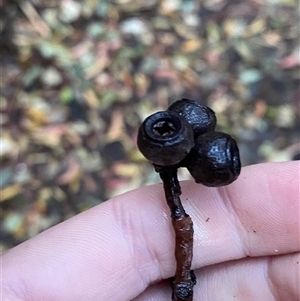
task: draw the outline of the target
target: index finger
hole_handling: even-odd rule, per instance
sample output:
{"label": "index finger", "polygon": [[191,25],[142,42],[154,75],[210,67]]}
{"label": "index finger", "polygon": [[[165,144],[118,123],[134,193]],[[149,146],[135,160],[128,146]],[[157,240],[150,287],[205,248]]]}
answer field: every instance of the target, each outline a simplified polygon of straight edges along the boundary
{"label": "index finger", "polygon": [[[124,194],[83,213],[42,233],[36,237],[12,249],[3,256],[3,270],[5,291],[9,291],[23,299],[38,300],[131,300],[142,292],[150,283],[172,276],[175,268],[174,251],[174,236],[168,210],[161,185],[154,185]],[[244,168],[238,180],[230,186],[219,188],[207,188],[190,181],[182,183],[182,198],[184,206],[193,219],[195,231],[193,268],[220,262],[250,256],[273,255],[299,251],[299,162],[263,164]]]}

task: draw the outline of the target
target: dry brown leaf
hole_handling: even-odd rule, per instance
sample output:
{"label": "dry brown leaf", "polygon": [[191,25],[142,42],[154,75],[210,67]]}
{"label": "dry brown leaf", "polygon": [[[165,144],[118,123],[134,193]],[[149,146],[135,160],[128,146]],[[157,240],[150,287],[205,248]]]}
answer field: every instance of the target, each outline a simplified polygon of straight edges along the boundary
{"label": "dry brown leaf", "polygon": [[185,52],[193,52],[199,49],[203,44],[203,42],[199,39],[190,39],[192,40],[185,41],[182,46],[182,50]]}
{"label": "dry brown leaf", "polygon": [[71,189],[72,192],[76,193],[78,190],[80,186],[80,180],[82,173],[79,163],[75,160],[73,159],[69,159],[68,166],[67,170],[64,173],[58,177],[57,182],[60,185],[69,185]]}
{"label": "dry brown leaf", "polygon": [[267,109],[267,106],[265,101],[264,100],[260,100],[256,102],[255,107],[255,112],[254,110],[255,115],[259,117],[263,117],[264,116]]}
{"label": "dry brown leaf", "polygon": [[32,128],[33,128],[45,125],[48,123],[48,116],[47,116],[45,111],[39,108],[35,107],[31,107],[31,108],[26,109],[25,113],[28,118],[28,125]]}
{"label": "dry brown leaf", "polygon": [[86,73],[86,78],[89,79],[99,74],[100,73],[110,64],[111,60],[109,57],[110,56],[103,56],[98,60],[90,67],[86,70],[85,75]]}
{"label": "dry brown leaf", "polygon": [[97,96],[95,91],[91,89],[89,89],[84,92],[84,96],[85,100],[89,107],[95,109],[99,107],[99,100]]}
{"label": "dry brown leaf", "polygon": [[199,76],[195,71],[190,68],[187,68],[186,70],[179,72],[179,76],[180,78],[186,86],[195,88],[200,86],[201,80]]}
{"label": "dry brown leaf", "polygon": [[124,163],[117,163],[113,165],[113,170],[116,175],[122,177],[133,177],[139,174],[140,170],[139,168],[136,164]]}
{"label": "dry brown leaf", "polygon": [[112,114],[112,116],[110,126],[107,132],[107,137],[109,141],[117,140],[122,137],[125,131],[124,128],[124,116],[123,112],[119,111],[120,110],[115,110]]}
{"label": "dry brown leaf", "polygon": [[33,139],[43,145],[46,145],[50,147],[54,147],[60,144],[61,138],[62,135],[68,132],[68,126],[64,124],[60,124],[62,125],[52,125],[42,128],[36,130],[32,132]]}
{"label": "dry brown leaf", "polygon": [[266,20],[264,19],[256,19],[246,28],[245,32],[244,37],[250,37],[260,33],[265,29],[266,25]]}
{"label": "dry brown leaf", "polygon": [[120,74],[120,76],[122,79],[124,84],[128,86],[132,86],[133,84],[133,78],[130,73],[126,70],[122,70]]}
{"label": "dry brown leaf", "polygon": [[48,26],[42,19],[37,12],[33,5],[28,1],[21,1],[20,3],[20,7],[26,16],[29,20],[33,27],[43,38],[47,38],[48,37],[50,33],[50,29]]}
{"label": "dry brown leaf", "polygon": [[0,190],[0,202],[8,200],[14,197],[20,193],[22,189],[21,185],[19,184],[13,184],[11,185],[6,187]]}

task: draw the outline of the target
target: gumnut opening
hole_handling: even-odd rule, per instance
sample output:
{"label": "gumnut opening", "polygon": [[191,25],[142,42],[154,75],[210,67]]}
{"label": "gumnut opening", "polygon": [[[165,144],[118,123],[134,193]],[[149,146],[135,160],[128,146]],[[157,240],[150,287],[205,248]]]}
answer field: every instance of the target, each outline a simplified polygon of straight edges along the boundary
{"label": "gumnut opening", "polygon": [[154,114],[148,117],[139,128],[137,141],[138,147],[141,152],[148,160],[157,165],[163,166],[174,165],[180,162],[190,151],[194,144],[194,137],[192,128],[184,118],[175,112],[162,111]]}

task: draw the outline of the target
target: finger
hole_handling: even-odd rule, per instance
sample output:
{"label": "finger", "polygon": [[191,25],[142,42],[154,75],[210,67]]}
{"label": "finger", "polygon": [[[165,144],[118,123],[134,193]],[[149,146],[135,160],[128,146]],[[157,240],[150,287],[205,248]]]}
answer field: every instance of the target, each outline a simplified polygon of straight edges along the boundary
{"label": "finger", "polygon": [[[161,184],[140,189],[117,197],[52,228],[11,250],[3,258],[3,270],[6,276],[5,285],[16,294],[32,300],[131,300],[146,288],[148,284],[161,279],[170,277],[174,272],[174,236]],[[227,188],[206,188],[191,182],[182,183],[184,205],[193,218],[195,229],[194,266],[198,267],[248,256],[257,256],[271,254],[280,254],[299,251],[299,202],[298,198],[299,180],[299,162],[258,165],[244,168],[239,179]]]}
{"label": "finger", "polygon": [[[271,257],[249,258],[208,266],[196,271],[197,283],[194,290],[194,299],[200,301],[215,301],[219,300],[228,301],[251,301],[255,300],[260,301],[264,301],[299,300],[300,296],[299,285],[299,266],[300,256],[298,252],[293,254],[276,256]],[[171,290],[165,282],[150,287],[133,301],[158,301],[171,299]]]}
{"label": "finger", "polygon": [[[192,216],[195,226],[195,239],[194,243],[196,247],[194,257],[197,267],[247,256],[257,256],[276,255],[299,251],[300,242],[299,237],[299,161],[295,162],[264,164],[250,166],[244,169],[238,180],[231,185],[214,189],[207,189],[188,194],[188,198],[193,202],[187,202],[186,206]],[[187,187],[182,191],[189,191]]]}

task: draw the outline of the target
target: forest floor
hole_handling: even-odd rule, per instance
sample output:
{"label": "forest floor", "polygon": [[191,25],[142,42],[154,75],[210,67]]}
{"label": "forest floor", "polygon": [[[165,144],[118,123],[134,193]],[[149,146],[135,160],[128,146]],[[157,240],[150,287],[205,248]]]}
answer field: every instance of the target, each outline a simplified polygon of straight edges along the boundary
{"label": "forest floor", "polygon": [[[297,0],[239,1],[215,0],[211,1],[127,0],[80,1],[68,0],[34,0],[30,1],[7,1],[1,8],[1,66],[1,168],[0,172],[1,204],[1,251],[6,250],[51,226],[118,194],[159,180],[153,169],[138,151],[136,145],[137,130],[144,118],[156,111],[165,109],[173,102],[184,97],[196,100],[211,107],[216,113],[220,130],[230,133],[238,141],[243,165],[272,161],[285,161],[299,158],[300,149],[299,142],[300,111],[299,4]],[[189,177],[183,170],[180,178]]]}

